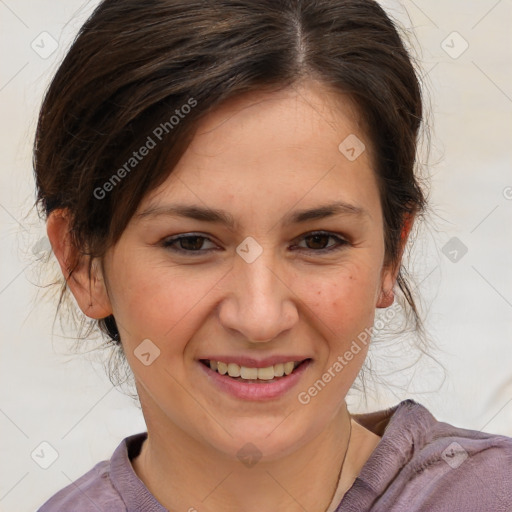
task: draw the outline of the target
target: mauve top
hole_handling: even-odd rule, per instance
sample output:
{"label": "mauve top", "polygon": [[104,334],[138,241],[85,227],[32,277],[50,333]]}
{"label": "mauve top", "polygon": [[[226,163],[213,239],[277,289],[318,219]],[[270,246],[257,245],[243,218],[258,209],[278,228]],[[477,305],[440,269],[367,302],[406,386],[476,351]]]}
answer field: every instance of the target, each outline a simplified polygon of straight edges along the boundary
{"label": "mauve top", "polygon": [[[389,409],[367,414],[352,415],[357,422],[382,437],[351,487],[341,500],[338,489],[327,512],[512,512],[512,438],[457,427],[436,420],[426,408],[413,400],[408,399]],[[138,453],[148,434],[144,432],[124,438],[108,461],[99,462],[88,472],[49,499],[37,512],[126,512],[167,512],[136,475],[130,462]]]}

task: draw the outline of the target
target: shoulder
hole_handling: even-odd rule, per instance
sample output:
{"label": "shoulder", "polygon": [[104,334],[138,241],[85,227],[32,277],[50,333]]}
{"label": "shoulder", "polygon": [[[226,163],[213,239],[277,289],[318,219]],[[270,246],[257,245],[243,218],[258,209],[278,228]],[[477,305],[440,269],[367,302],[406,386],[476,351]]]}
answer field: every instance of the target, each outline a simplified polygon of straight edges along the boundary
{"label": "shoulder", "polygon": [[126,512],[126,510],[133,510],[151,512],[165,512],[166,510],[150,492],[134,471],[131,461],[140,453],[141,447],[147,437],[147,431],[124,438],[114,452],[110,459],[98,463],[88,472],[53,496],[37,512]]}
{"label": "shoulder", "polygon": [[[433,439],[413,459],[411,464],[412,476],[430,487],[430,491],[425,492],[424,506],[425,510],[441,510],[440,505],[456,503],[466,510],[477,510],[512,511],[512,438],[473,430],[459,428],[445,423],[439,422],[433,433]],[[435,508],[436,501],[440,504]]]}
{"label": "shoulder", "polygon": [[92,469],[70,484],[56,493],[39,508],[37,512],[68,512],[71,510],[78,512],[98,512],[98,510],[106,510],[114,512],[127,511],[121,498],[111,482],[109,474],[109,461],[103,461],[96,464]]}
{"label": "shoulder", "polygon": [[139,453],[142,444],[148,435],[145,431],[128,437],[122,440],[113,453],[109,460],[105,460],[98,463],[90,470],[55,494],[39,508],[37,512],[96,512],[100,511],[117,512],[126,512],[128,503],[132,509],[138,509],[141,504],[153,503],[151,510],[162,510],[151,496],[147,489],[134,472],[130,460]]}
{"label": "shoulder", "polygon": [[410,430],[410,450],[401,469],[392,484],[397,492],[394,497],[406,507],[414,503],[413,510],[435,512],[449,509],[470,511],[477,510],[512,511],[512,438],[502,435],[461,428],[435,419],[426,408],[411,400],[407,400],[407,414],[402,416],[402,426],[404,430]]}

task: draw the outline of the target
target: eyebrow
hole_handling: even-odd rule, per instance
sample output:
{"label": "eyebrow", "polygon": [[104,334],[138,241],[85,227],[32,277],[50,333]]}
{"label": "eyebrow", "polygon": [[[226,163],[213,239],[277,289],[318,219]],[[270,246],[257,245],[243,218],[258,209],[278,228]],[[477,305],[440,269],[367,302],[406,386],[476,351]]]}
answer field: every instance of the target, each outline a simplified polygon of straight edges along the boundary
{"label": "eyebrow", "polygon": [[[232,215],[224,210],[202,207],[196,205],[172,204],[155,207],[151,207],[137,214],[136,217],[143,218],[165,216],[183,217],[207,222],[224,224],[233,230],[237,224]],[[303,223],[313,220],[323,219],[329,217],[342,215],[362,218],[366,217],[371,218],[370,213],[362,207],[341,201],[337,201],[332,203],[309,209],[299,210],[288,213],[283,219],[283,225]]]}

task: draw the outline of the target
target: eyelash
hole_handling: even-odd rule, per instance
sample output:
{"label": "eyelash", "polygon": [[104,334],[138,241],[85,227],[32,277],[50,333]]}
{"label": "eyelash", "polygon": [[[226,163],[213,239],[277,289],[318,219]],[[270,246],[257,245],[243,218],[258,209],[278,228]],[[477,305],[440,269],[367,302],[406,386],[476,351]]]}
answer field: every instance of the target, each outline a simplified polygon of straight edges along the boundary
{"label": "eyelash", "polygon": [[[199,238],[212,242],[208,237],[199,234],[189,233],[189,234],[170,237],[164,240],[161,245],[165,248],[178,253],[189,255],[197,255],[211,252],[217,249],[197,250],[187,250],[176,246],[182,239]],[[332,238],[336,240],[336,245],[321,249],[315,250],[316,249],[299,248],[299,250],[303,250],[307,252],[318,254],[324,254],[339,250],[350,243],[348,241],[332,233],[323,231],[313,231],[301,237],[303,239],[316,236],[327,236],[328,238]]]}

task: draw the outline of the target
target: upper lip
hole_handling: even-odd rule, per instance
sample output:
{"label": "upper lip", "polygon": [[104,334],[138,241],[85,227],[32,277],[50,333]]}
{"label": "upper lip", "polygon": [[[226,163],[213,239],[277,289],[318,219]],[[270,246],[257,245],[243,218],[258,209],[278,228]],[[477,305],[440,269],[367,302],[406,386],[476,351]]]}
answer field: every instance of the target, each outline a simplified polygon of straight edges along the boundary
{"label": "upper lip", "polygon": [[220,361],[228,364],[231,363],[235,363],[241,366],[257,368],[266,368],[280,363],[284,363],[292,361],[295,362],[301,362],[309,358],[304,356],[296,355],[270,356],[266,358],[260,359],[244,356],[229,356],[209,356],[200,358],[200,360],[205,360]]}

